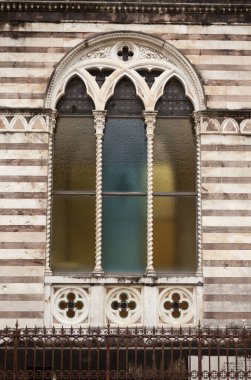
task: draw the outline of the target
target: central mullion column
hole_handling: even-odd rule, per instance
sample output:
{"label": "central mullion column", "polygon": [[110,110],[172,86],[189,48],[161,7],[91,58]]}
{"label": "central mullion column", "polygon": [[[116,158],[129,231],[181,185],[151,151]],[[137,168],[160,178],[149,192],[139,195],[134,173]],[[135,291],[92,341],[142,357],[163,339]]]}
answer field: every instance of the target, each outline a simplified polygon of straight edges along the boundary
{"label": "central mullion column", "polygon": [[102,262],[102,155],[103,139],[105,124],[105,119],[107,111],[93,111],[94,121],[94,126],[96,133],[95,132],[96,138],[96,226],[95,251],[96,249],[95,256],[95,267],[93,273],[95,275],[103,275]]}
{"label": "central mullion column", "polygon": [[147,260],[146,275],[150,276],[155,275],[155,271],[153,265],[153,141],[156,118],[157,112],[150,112],[144,111],[143,114],[145,121],[146,126],[147,146]]}

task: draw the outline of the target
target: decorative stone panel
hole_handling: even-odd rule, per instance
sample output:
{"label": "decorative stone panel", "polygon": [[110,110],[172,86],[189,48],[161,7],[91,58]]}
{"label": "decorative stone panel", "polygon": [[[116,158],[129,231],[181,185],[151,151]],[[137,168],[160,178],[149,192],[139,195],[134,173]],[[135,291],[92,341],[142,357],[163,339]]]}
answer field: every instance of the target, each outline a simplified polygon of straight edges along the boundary
{"label": "decorative stone panel", "polygon": [[52,309],[53,323],[66,325],[67,324],[71,325],[78,324],[88,324],[89,320],[88,316],[89,314],[89,293],[88,288],[76,287],[67,287],[69,286],[61,288],[57,287],[53,288],[54,295],[52,301]]}
{"label": "decorative stone panel", "polygon": [[140,288],[124,287],[118,287],[114,288],[107,288],[106,307],[106,324],[130,326],[142,324],[142,301],[141,290]]}
{"label": "decorative stone panel", "polygon": [[195,293],[195,289],[191,287],[182,287],[177,286],[173,287],[165,287],[159,288],[159,324],[162,325],[181,326],[185,326],[194,325],[195,321],[196,306]]}

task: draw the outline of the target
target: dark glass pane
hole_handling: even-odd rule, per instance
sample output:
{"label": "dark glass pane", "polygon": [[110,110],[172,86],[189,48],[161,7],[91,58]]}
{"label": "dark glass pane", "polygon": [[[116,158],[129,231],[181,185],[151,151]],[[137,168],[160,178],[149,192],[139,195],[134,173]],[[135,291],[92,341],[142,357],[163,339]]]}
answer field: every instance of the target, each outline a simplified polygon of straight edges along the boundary
{"label": "dark glass pane", "polygon": [[96,81],[100,88],[101,88],[103,84],[105,81],[106,77],[107,77],[114,71],[110,69],[105,69],[101,70],[97,69],[93,68],[95,69],[88,69],[88,71],[91,75],[95,77]]}
{"label": "dark glass pane", "polygon": [[51,261],[52,269],[56,271],[69,271],[73,272],[90,271],[94,270],[95,248],[95,197],[61,196],[54,196],[53,199],[52,226],[52,238]]}
{"label": "dark glass pane", "polygon": [[103,191],[146,191],[147,185],[147,144],[143,119],[119,119],[109,119],[106,124],[103,148]]}
{"label": "dark glass pane", "polygon": [[146,205],[146,197],[124,196],[110,197],[106,195],[103,199],[103,267],[106,272],[143,272],[146,267],[146,214],[147,210]]}
{"label": "dark glass pane", "polygon": [[196,270],[196,197],[160,197],[156,196],[154,199],[154,218],[153,222],[154,240],[154,268],[160,272],[171,271],[176,272],[180,271],[189,272]]}
{"label": "dark glass pane", "polygon": [[185,95],[185,91],[183,86],[175,77],[169,80],[165,86],[163,95],[161,97],[158,101],[156,105],[156,109],[159,116],[170,116],[174,115],[176,116],[191,115],[193,111],[193,106],[191,102]]}
{"label": "dark glass pane", "polygon": [[156,77],[160,76],[160,74],[164,71],[160,70],[157,70],[157,69],[149,71],[148,70],[140,69],[142,70],[138,70],[138,72],[145,80],[149,87],[150,88],[151,88],[154,82]]}
{"label": "dark glass pane", "polygon": [[89,96],[86,91],[86,87],[82,79],[81,80],[78,76],[74,76],[68,83],[65,90],[65,93],[59,100],[56,107],[60,115],[65,114],[91,115],[92,115],[92,112],[95,108],[93,101]]}
{"label": "dark glass pane", "polygon": [[142,113],[144,108],[141,100],[137,97],[135,88],[132,82],[128,78],[124,78],[119,81],[115,88],[114,94],[112,98],[108,102],[106,106],[107,112],[108,110],[108,115],[124,115],[128,116],[131,115],[138,116],[142,117]]}
{"label": "dark glass pane", "polygon": [[53,190],[95,190],[95,179],[96,173],[95,162],[95,145],[96,147],[93,117],[62,117],[58,120],[55,134],[54,147],[53,172]]}
{"label": "dark glass pane", "polygon": [[157,119],[154,140],[154,161],[153,165],[154,181],[154,192],[196,191],[196,149],[195,138],[193,132],[193,126],[190,118],[164,118],[162,119]]}

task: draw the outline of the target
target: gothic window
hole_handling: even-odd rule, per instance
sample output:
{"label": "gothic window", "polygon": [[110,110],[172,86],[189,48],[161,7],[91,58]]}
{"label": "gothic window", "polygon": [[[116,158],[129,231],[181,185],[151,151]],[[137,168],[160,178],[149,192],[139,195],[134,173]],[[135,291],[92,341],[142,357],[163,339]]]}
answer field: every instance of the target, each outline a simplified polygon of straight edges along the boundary
{"label": "gothic window", "polygon": [[[168,80],[161,95],[155,105],[155,109],[157,116],[153,139],[153,162],[149,161],[149,144],[144,117],[145,107],[132,80],[127,77],[120,77],[115,86],[105,106],[107,111],[102,142],[102,206],[100,210],[100,220],[102,220],[101,253],[101,265],[105,273],[131,273],[143,274],[149,265],[149,257],[153,256],[153,267],[158,273],[177,272],[196,272],[196,165],[195,142],[192,119],[193,106],[190,100],[186,97],[184,88],[180,81],[174,77]],[[95,106],[82,79],[75,75],[67,84],[64,94],[57,103],[58,117],[54,139],[53,167],[52,216],[52,239],[51,268],[56,272],[93,272],[97,258],[97,245],[95,248],[95,223],[97,222],[96,203],[97,150],[93,112]],[[164,71],[159,69],[153,70],[138,69],[135,75],[140,75],[150,92],[156,80]],[[114,70],[90,68],[88,71],[101,89],[105,86]],[[134,56],[129,48],[120,52],[120,57],[125,63]],[[151,229],[151,217],[153,221],[153,252],[149,254],[149,240]],[[149,211],[149,199],[153,201],[153,217]],[[148,185],[153,171],[153,189]]]}

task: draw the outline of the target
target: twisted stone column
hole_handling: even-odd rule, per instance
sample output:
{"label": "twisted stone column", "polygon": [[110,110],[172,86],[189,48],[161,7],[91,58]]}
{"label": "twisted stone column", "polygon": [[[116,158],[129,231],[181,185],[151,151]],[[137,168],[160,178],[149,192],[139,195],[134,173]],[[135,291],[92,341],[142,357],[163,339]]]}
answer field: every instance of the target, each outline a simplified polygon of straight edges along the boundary
{"label": "twisted stone column", "polygon": [[155,271],[153,267],[153,140],[156,118],[157,112],[144,112],[143,114],[145,121],[146,126],[147,146],[147,171],[148,175],[147,180],[147,261],[146,274],[150,276],[155,275]]}
{"label": "twisted stone column", "polygon": [[106,111],[93,111],[94,119],[94,126],[96,133],[96,194],[96,238],[95,245],[96,249],[95,256],[95,267],[93,273],[95,275],[99,275],[103,274],[102,263],[102,153],[103,137],[105,125],[105,121]]}

